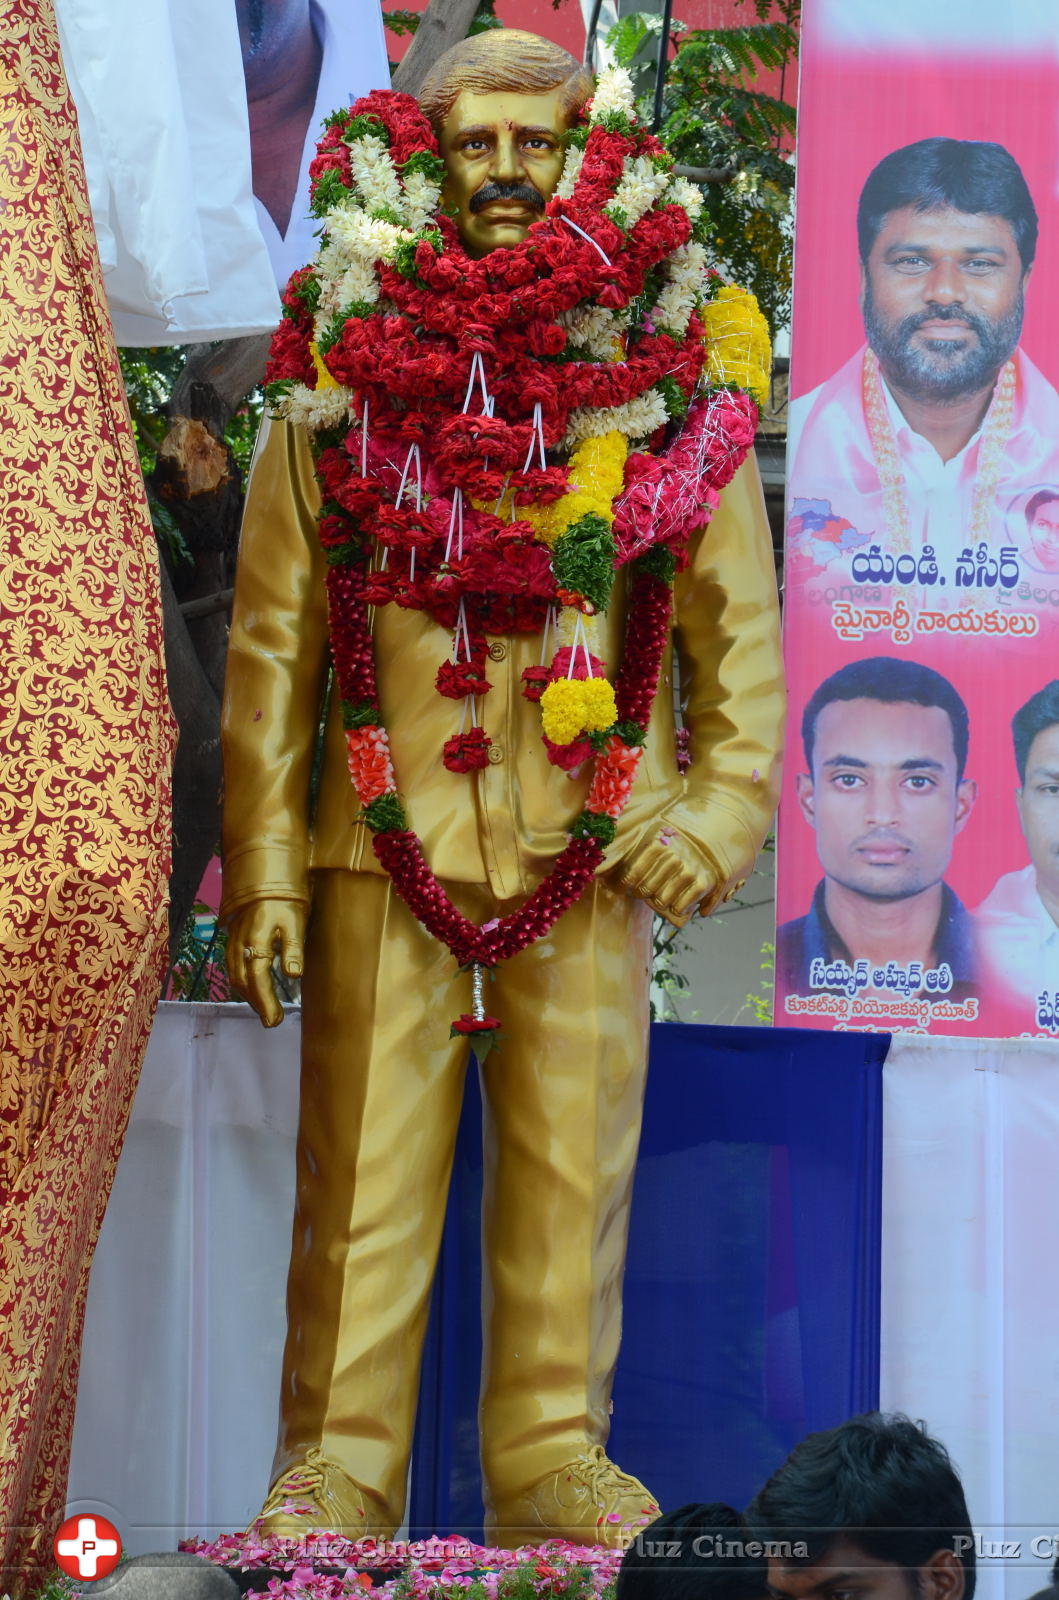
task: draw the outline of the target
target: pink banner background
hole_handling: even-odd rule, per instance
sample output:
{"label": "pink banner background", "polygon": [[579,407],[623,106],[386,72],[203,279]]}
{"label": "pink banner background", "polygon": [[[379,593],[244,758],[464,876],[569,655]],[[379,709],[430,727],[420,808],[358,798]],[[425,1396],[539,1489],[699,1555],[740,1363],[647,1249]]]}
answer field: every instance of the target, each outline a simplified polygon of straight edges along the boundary
{"label": "pink banner background", "polygon": [[[856,230],[857,201],[865,179],[879,160],[891,151],[928,136],[995,141],[1006,147],[1022,169],[1040,217],[1040,241],[1028,284],[1021,348],[1054,387],[1059,381],[1059,198],[1059,54],[1011,50],[1015,7],[996,7],[997,53],[959,54],[912,30],[900,48],[863,39],[862,51],[829,37],[827,0],[807,6],[801,77],[791,395],[798,399],[832,376],[864,343]],[[800,728],[805,703],[820,681],[847,662],[881,654],[933,666],[953,684],[969,708],[971,732],[966,776],[978,782],[978,801],[955,845],[945,881],[973,912],[1002,874],[1026,867],[1029,859],[1013,800],[1018,780],[1012,750],[1010,716],[1035,692],[1059,674],[1059,578],[1023,569],[1019,588],[1008,595],[941,590],[883,586],[871,603],[885,608],[902,599],[910,611],[967,604],[1036,615],[1038,631],[1031,639],[931,633],[897,642],[886,632],[843,640],[832,623],[833,606],[842,599],[864,606],[866,592],[852,584],[849,558],[810,573],[790,558],[798,545],[789,536],[785,639],[791,704],[785,781],[779,819],[777,920],[781,924],[804,915],[822,875],[814,832],[799,810],[795,784],[805,767]],[[927,1023],[930,1032],[1002,1034],[1040,1031],[1028,1009],[982,975],[977,1019]],[[901,1021],[790,1013],[778,971],[776,1021],[783,1025],[901,1027]],[[867,538],[885,540],[885,528],[851,497],[832,506]],[[1011,479],[1009,499],[1043,481],[1059,483],[1059,471],[1026,483]],[[865,36],[873,23],[866,0],[847,0],[866,14],[858,25]],[[824,491],[805,481],[791,483],[789,492],[810,496]],[[1010,537],[999,523],[991,554]],[[946,0],[933,11],[957,10]],[[882,23],[890,41],[894,25]]]}

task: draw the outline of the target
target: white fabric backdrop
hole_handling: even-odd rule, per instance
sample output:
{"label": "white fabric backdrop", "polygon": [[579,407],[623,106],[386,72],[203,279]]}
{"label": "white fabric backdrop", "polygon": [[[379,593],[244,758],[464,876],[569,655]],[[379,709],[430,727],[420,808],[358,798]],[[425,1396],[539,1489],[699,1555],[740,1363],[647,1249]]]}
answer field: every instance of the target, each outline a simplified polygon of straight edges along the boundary
{"label": "white fabric backdrop", "polygon": [[264,1499],[274,1449],[293,1196],[300,1018],[295,1010],[278,1029],[265,1031],[247,1006],[165,1003],[156,1020],[91,1277],[70,1481],[71,1511],[99,1511],[116,1523],[131,1554],[173,1547],[185,1534],[243,1528]]}
{"label": "white fabric backdrop", "polygon": [[881,1405],[920,1418],[946,1443],[962,1475],[974,1524],[985,1540],[1020,1542],[1021,1557],[983,1561],[979,1583],[982,1600],[1022,1600],[1047,1583],[1057,1549],[1044,1559],[1033,1554],[1033,1540],[1059,1531],[1059,1263],[1055,1246],[1059,1213],[1059,1044],[1033,1040],[991,1041],[927,1039],[909,1035],[895,1037],[884,1069],[884,1111]]}
{"label": "white fabric backdrop", "polygon": [[64,64],[77,109],[91,200],[109,304],[119,346],[147,346],[199,342],[269,331],[281,316],[276,285],[309,260],[317,245],[308,211],[308,166],[326,113],[389,81],[380,0],[313,0],[313,20],[324,50],[317,99],[303,150],[297,200],[284,238],[252,194],[249,123],[234,0],[55,0]]}
{"label": "white fabric backdrop", "polygon": [[[159,1010],[92,1275],[71,1474],[71,1510],[100,1510],[118,1525],[131,1553],[170,1547],[184,1534],[242,1527],[260,1505],[271,1464],[284,1322],[283,1298],[293,1196],[299,1018],[293,1011],[279,1030],[264,1031],[247,1007],[169,1003]],[[1051,1561],[1033,1557],[1031,1540],[1059,1532],[1059,1273],[1052,1248],[1059,1199],[1059,1044],[906,1038],[895,1038],[884,1073],[882,1405],[921,1418],[948,1446],[964,1477],[974,1523],[986,1539],[1022,1541],[1022,1559],[982,1562],[981,1600],[1023,1600],[1046,1582]]]}
{"label": "white fabric backdrop", "polygon": [[257,222],[251,188],[249,121],[234,4],[226,0],[57,0],[56,6],[64,63],[77,110],[106,290],[118,345],[145,346],[217,339],[265,331],[277,323],[280,309],[268,253]]}

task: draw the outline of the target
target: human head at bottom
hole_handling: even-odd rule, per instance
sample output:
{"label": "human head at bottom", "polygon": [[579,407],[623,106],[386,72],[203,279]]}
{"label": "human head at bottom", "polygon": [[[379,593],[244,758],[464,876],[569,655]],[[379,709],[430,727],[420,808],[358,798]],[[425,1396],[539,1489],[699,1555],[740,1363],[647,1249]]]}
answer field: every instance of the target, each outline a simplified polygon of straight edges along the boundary
{"label": "human head at bottom", "polygon": [[662,1516],[639,1533],[624,1556],[618,1575],[615,1600],[766,1600],[766,1563],[760,1549],[755,1550],[740,1513],[724,1503],[690,1503]]}
{"label": "human head at bottom", "polygon": [[770,1593],[785,1600],[820,1600],[840,1594],[868,1600],[973,1600],[975,1581],[974,1539],[963,1488],[944,1446],[906,1416],[874,1412],[858,1416],[833,1429],[808,1435],[761,1489],[745,1515],[755,1536],[781,1544],[782,1554],[768,1559]]}

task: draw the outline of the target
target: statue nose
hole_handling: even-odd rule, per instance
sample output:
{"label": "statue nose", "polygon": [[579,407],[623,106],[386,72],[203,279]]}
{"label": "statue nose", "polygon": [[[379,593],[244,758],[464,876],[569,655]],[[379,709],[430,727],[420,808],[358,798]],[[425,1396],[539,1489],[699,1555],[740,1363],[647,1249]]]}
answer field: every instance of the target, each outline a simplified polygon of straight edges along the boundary
{"label": "statue nose", "polygon": [[517,139],[512,136],[502,137],[497,142],[493,167],[493,175],[498,182],[511,182],[517,180],[523,173],[521,154]]}

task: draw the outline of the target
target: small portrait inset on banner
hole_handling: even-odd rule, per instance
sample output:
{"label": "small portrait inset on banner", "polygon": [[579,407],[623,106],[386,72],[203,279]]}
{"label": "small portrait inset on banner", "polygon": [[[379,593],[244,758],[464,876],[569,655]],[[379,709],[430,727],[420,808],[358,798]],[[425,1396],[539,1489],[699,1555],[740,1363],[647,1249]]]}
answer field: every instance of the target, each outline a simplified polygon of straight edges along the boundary
{"label": "small portrait inset on banner", "polygon": [[1017,543],[1022,561],[1031,572],[1052,577],[1059,575],[1059,480],[1051,484],[1040,484],[1019,492],[1011,501],[1008,514],[1008,536],[1013,543]]}

